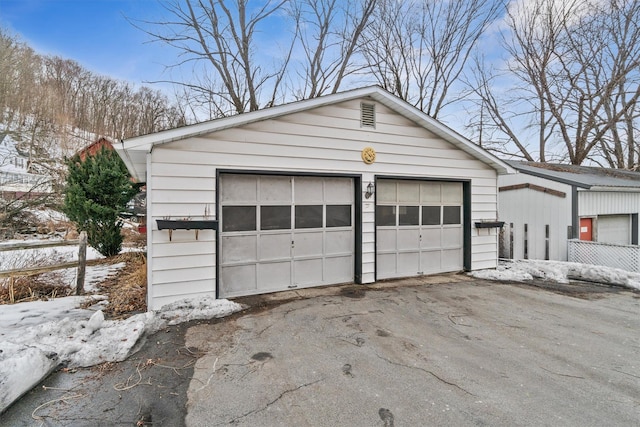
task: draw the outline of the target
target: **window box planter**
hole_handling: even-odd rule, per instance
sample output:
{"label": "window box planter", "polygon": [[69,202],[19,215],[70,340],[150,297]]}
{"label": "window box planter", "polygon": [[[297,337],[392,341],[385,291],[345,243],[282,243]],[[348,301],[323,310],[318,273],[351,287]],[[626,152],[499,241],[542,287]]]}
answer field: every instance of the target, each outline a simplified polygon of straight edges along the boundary
{"label": "window box planter", "polygon": [[475,222],[475,228],[479,229],[486,228],[501,228],[503,227],[505,222],[503,221],[486,221],[484,222]]}
{"label": "window box planter", "polygon": [[218,220],[192,220],[184,219],[180,220],[162,219],[157,219],[156,222],[159,230],[169,230],[169,239],[172,240],[172,234],[173,230],[194,230],[196,239],[197,241],[199,230],[218,230]]}

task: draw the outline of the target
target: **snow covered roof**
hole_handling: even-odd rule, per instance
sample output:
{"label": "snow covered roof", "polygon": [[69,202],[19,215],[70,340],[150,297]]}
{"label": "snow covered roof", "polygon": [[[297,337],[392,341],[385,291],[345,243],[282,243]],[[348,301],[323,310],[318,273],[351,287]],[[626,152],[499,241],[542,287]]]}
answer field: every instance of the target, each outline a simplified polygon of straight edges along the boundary
{"label": "snow covered roof", "polygon": [[519,172],[575,186],[586,189],[594,189],[603,188],[611,190],[618,188],[627,190],[632,188],[636,189],[640,189],[640,173],[633,171],[573,165],[565,165],[535,162],[505,161],[511,166]]}
{"label": "snow covered roof", "polygon": [[514,173],[513,169],[507,164],[456,132],[423,112],[378,86],[366,87],[282,105],[256,111],[218,119],[179,128],[168,130],[124,140],[114,146],[125,162],[132,175],[140,182],[146,181],[146,154],[150,152],[154,146],[243,125],[251,123],[275,118],[289,114],[360,98],[369,98],[382,104],[454,145],[458,148],[488,165],[501,174]]}

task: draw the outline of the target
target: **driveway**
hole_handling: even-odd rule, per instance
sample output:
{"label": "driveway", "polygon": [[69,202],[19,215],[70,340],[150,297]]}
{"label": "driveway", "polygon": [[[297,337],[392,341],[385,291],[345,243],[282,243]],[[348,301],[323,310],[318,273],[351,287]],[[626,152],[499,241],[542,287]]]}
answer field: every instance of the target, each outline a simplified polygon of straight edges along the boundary
{"label": "driveway", "polygon": [[[534,286],[489,282],[456,275],[363,286],[316,289],[248,299],[255,308],[218,323],[193,326],[187,331],[186,346],[208,352],[197,361],[187,394],[187,426],[206,426],[229,424],[252,426],[313,426],[538,425],[612,426],[637,425],[640,415],[640,293],[588,284]],[[298,295],[306,298],[269,306],[273,300]]]}

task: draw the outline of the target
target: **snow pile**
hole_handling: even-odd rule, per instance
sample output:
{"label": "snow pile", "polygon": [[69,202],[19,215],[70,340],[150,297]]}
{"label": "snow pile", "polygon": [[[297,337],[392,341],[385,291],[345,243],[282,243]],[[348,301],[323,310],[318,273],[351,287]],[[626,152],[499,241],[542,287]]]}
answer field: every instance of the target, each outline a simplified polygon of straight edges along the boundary
{"label": "snow pile", "polygon": [[495,270],[481,270],[468,273],[474,277],[492,280],[517,281],[526,281],[536,279],[550,280],[562,283],[568,283],[570,279],[590,281],[610,285],[627,287],[633,289],[640,290],[640,274],[619,269],[601,266],[555,261],[527,260],[518,260],[514,261],[501,261]]}
{"label": "snow pile", "polygon": [[58,356],[54,353],[46,353],[36,348],[4,342],[0,344],[0,413],[12,403],[35,386],[45,377],[54,370],[59,363]]}
{"label": "snow pile", "polygon": [[167,321],[168,325],[173,325],[193,320],[197,320],[224,317],[238,311],[242,308],[239,304],[228,300],[216,300],[210,297],[185,299],[163,306],[159,312],[157,313],[161,319]]}
{"label": "snow pile", "polygon": [[0,307],[0,322],[3,326],[0,336],[0,413],[10,404],[47,376],[60,362],[72,367],[86,367],[108,361],[120,361],[126,359],[135,345],[145,333],[153,333],[166,326],[197,319],[222,317],[243,309],[241,305],[227,300],[197,299],[186,300],[165,306],[160,311],[139,314],[123,320],[105,320],[102,310],[94,311],[101,305],[100,300],[94,309],[76,309],[80,297],[66,297],[47,302],[38,301]]}

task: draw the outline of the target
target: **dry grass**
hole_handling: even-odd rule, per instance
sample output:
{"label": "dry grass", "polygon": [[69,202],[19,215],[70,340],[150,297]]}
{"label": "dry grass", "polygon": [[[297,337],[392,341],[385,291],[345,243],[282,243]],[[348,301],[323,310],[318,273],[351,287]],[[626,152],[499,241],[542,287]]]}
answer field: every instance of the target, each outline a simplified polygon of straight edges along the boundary
{"label": "dry grass", "polygon": [[8,279],[4,279],[2,284],[0,284],[0,305],[40,300],[47,300],[52,298],[68,296],[72,294],[73,290],[70,286],[63,284],[61,285],[58,280],[55,284],[50,281],[51,273],[49,273],[49,279],[45,280],[39,276],[29,276],[13,277]]}
{"label": "dry grass", "polygon": [[[21,302],[40,300],[46,300],[50,298],[61,297],[70,295],[74,290],[67,284],[63,284],[59,274],[55,272],[45,275],[22,276],[0,279],[0,304],[11,304]],[[17,251],[9,255],[3,256],[3,268],[12,269],[45,266],[65,261],[65,257],[54,251],[44,254],[39,253],[35,251]]]}
{"label": "dry grass", "polygon": [[131,252],[116,256],[111,259],[113,263],[121,262],[125,262],[126,266],[120,270],[116,276],[108,279],[99,285],[102,292],[108,295],[109,303],[104,310],[105,314],[111,318],[124,318],[136,313],[145,312],[147,308],[146,303],[146,254],[138,252]]}
{"label": "dry grass", "polygon": [[[142,252],[129,252],[98,261],[101,264],[112,264],[125,262],[125,266],[114,275],[98,285],[99,292],[108,295],[109,305],[103,310],[109,318],[125,318],[133,314],[146,311],[146,255]],[[9,304],[28,301],[43,300],[71,295],[76,290],[67,284],[63,284],[58,272],[50,272],[38,275],[14,277],[10,279],[0,279],[0,304]],[[51,253],[47,256],[35,258],[31,255],[18,255],[25,258],[11,260],[11,268],[27,267],[52,264]],[[124,247],[143,247],[146,242],[146,235],[140,234],[133,230],[123,229]],[[75,231],[72,229],[67,231],[70,239]],[[54,229],[54,224],[47,226]],[[33,251],[23,251],[27,253]]]}

